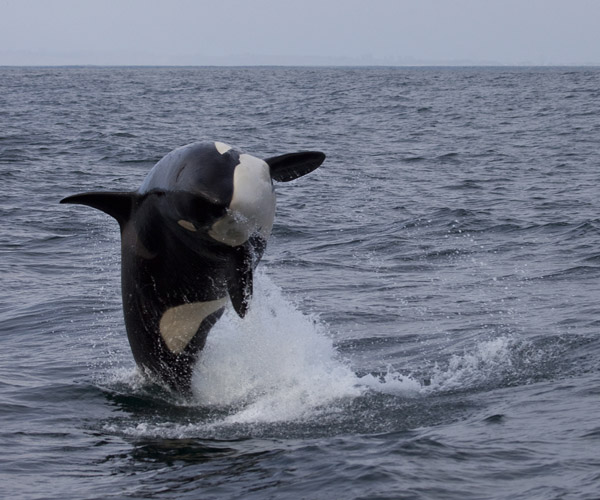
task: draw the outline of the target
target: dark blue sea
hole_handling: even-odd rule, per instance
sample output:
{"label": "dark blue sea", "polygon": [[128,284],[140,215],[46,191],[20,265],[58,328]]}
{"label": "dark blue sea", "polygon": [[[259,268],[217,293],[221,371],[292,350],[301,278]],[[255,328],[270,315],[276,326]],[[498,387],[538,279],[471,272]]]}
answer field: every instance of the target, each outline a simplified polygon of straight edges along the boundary
{"label": "dark blue sea", "polygon": [[[70,67],[66,68],[0,68],[0,497],[9,499],[424,499],[599,500],[600,496],[600,68],[132,68]],[[256,277],[254,301],[245,320],[229,309],[213,329],[195,370],[193,397],[178,397],[138,374],[126,337],[121,307],[118,224],[100,211],[57,203],[64,196],[90,190],[136,190],[153,164],[172,149],[199,140],[220,140],[262,158],[302,150],[322,150],[328,158],[318,171],[277,187],[278,205],[274,231]]]}

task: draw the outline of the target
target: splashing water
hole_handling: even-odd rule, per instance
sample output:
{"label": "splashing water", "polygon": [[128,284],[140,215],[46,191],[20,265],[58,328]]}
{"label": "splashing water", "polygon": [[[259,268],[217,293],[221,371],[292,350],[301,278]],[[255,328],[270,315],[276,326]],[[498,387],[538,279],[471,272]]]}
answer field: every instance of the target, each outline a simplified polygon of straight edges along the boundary
{"label": "splashing water", "polygon": [[[323,407],[342,399],[359,397],[366,391],[386,383],[371,376],[359,378],[337,352],[323,325],[309,316],[304,315],[282,296],[281,290],[262,273],[257,281],[257,287],[250,312],[243,321],[229,310],[211,333],[196,369],[193,388],[196,399],[204,405],[234,407],[239,410],[229,415],[224,423],[270,422],[296,420],[308,417]],[[413,391],[417,383],[413,381],[404,384],[398,376],[394,381],[394,390]]]}
{"label": "splashing water", "polygon": [[[211,332],[195,370],[193,381],[193,400],[184,402],[176,400],[177,404],[197,406],[214,411],[210,422],[191,424],[193,429],[242,424],[263,424],[310,420],[339,408],[338,403],[348,402],[369,393],[390,395],[405,398],[460,389],[470,389],[494,381],[511,370],[515,341],[506,337],[480,342],[471,350],[451,356],[445,364],[433,366],[429,383],[424,386],[416,379],[399,372],[390,365],[384,374],[358,376],[336,349],[326,326],[314,318],[299,311],[264,273],[257,273],[253,303],[246,318],[241,319],[231,310],[227,311]],[[124,384],[137,392],[145,392],[143,378],[136,370],[112,369],[112,386]],[[145,434],[147,423],[141,423],[134,432]],[[157,424],[161,434],[165,429],[163,424]],[[185,425],[185,435],[190,429]]]}
{"label": "splashing water", "polygon": [[480,342],[471,350],[460,354],[453,354],[444,369],[437,362],[433,368],[429,387],[422,388],[425,391],[434,392],[470,389],[499,381],[509,376],[513,370],[513,356],[517,347],[515,340],[510,337],[500,337],[495,339]]}

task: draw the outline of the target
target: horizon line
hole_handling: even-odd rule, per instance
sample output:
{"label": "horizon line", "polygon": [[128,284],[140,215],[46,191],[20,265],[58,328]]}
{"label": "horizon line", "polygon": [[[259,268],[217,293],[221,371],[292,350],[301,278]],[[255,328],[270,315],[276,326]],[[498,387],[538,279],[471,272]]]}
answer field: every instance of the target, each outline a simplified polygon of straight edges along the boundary
{"label": "horizon line", "polygon": [[127,64],[121,63],[107,64],[85,63],[63,64],[6,64],[0,63],[0,68],[112,68],[116,67],[129,68],[248,68],[252,67],[263,68],[380,68],[474,68],[478,67],[497,68],[525,67],[538,68],[578,68],[587,68],[600,67],[600,63],[482,63],[468,63],[444,63],[384,64],[337,64],[333,63],[327,64]]}

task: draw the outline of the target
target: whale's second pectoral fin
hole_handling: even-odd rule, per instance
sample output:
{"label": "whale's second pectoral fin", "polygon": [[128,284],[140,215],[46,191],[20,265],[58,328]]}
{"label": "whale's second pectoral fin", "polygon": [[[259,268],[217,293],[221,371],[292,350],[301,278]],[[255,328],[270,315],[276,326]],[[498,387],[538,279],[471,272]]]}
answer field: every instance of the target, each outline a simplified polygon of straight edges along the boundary
{"label": "whale's second pectoral fin", "polygon": [[233,306],[238,315],[242,318],[246,315],[252,295],[253,289],[253,273],[251,247],[247,243],[235,248],[235,262],[233,268],[232,275],[228,283],[228,291]]}
{"label": "whale's second pectoral fin", "polygon": [[325,159],[325,153],[314,151],[305,151],[303,152],[292,153],[266,159],[264,160],[269,166],[272,179],[279,182],[288,182],[311,172],[320,166]]}
{"label": "whale's second pectoral fin", "polygon": [[62,199],[60,203],[80,204],[89,206],[100,210],[115,218],[121,226],[130,219],[135,200],[138,195],[134,192],[89,192],[73,195]]}

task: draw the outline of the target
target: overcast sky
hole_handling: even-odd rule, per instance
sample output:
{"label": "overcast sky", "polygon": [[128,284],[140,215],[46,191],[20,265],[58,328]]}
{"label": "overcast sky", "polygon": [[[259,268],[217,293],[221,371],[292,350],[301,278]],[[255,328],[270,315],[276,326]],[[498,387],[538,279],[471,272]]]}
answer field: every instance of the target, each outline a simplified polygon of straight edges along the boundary
{"label": "overcast sky", "polygon": [[104,65],[317,64],[600,64],[600,0],[213,0],[0,0],[0,65],[100,64]]}

